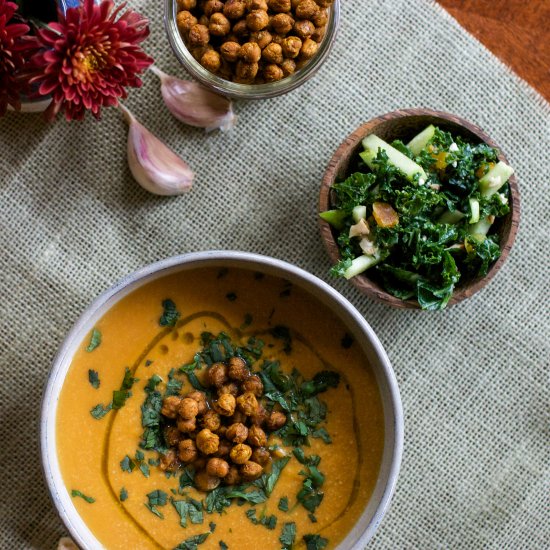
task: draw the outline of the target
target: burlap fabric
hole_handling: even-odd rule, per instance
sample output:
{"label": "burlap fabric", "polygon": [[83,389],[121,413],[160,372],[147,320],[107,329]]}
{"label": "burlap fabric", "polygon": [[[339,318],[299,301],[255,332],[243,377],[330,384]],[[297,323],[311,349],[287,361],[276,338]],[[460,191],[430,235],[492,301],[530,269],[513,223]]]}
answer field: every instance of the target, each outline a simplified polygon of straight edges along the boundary
{"label": "burlap fabric", "polygon": [[[146,193],[132,180],[125,159],[126,128],[117,110],[106,111],[101,122],[47,124],[37,115],[11,114],[0,120],[0,314],[1,394],[0,449],[3,482],[0,500],[0,548],[53,548],[64,530],[49,500],[41,475],[38,443],[40,395],[54,355],[67,330],[94,297],[135,268],[167,256],[206,249],[238,249],[272,255],[297,264],[335,285],[360,309],[386,346],[399,380],[405,410],[406,434],[402,470],[392,507],[373,542],[372,548],[548,548],[550,537],[549,353],[548,286],[550,248],[548,242],[550,107],[438,7],[422,0],[363,2],[344,1],[342,23],[334,51],[317,76],[293,93],[268,101],[236,104],[240,123],[230,134],[208,134],[176,122],[163,107],[155,76],[146,74],[143,88],[132,92],[127,104],[144,123],[180,153],[198,174],[192,193],[178,198],[159,198]],[[367,300],[345,282],[332,280],[327,274],[329,263],[317,231],[316,206],[320,180],[327,162],[339,142],[359,124],[377,115],[397,108],[423,106],[454,112],[481,126],[499,143],[516,169],[522,195],[522,217],[518,238],[506,265],[490,285],[467,302],[439,314],[395,310]],[[162,70],[182,75],[163,31],[161,2],[142,0],[131,3],[151,18],[152,34],[145,47]]]}

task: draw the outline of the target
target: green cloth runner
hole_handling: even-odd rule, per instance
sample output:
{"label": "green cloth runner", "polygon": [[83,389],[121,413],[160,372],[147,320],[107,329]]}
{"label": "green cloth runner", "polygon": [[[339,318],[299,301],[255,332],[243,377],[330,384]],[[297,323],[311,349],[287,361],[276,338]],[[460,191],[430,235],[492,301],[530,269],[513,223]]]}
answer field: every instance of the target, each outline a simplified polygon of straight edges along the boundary
{"label": "green cloth runner", "polygon": [[[238,249],[271,255],[292,262],[330,282],[359,308],[384,343],[398,377],[405,410],[405,452],[396,496],[372,544],[372,548],[465,548],[522,549],[547,547],[550,538],[549,473],[549,255],[550,106],[438,7],[424,0],[376,0],[357,2],[344,0],[341,27],[332,55],[314,78],[289,95],[265,101],[235,104],[240,119],[233,132],[208,134],[175,121],[161,103],[158,79],[148,72],[141,90],[132,90],[127,105],[138,118],[186,159],[197,175],[192,193],[176,198],[159,198],[146,193],[133,180],[126,165],[126,127],[117,109],[105,110],[102,121],[44,123],[39,116],[11,113],[0,120],[0,361],[2,365],[0,459],[4,481],[0,503],[0,548],[53,548],[65,531],[51,504],[42,479],[38,444],[41,391],[57,348],[83,309],[99,294],[129,272],[158,259],[185,252],[212,249]],[[438,314],[394,310],[366,299],[347,283],[328,277],[329,262],[318,233],[316,213],[320,179],[337,145],[362,122],[393,109],[422,106],[453,112],[481,126],[500,145],[517,172],[523,207],[519,234],[507,263],[490,285],[463,304]],[[130,4],[151,18],[152,35],[144,44],[161,69],[175,75],[183,75],[164,35],[162,1],[136,0]]]}

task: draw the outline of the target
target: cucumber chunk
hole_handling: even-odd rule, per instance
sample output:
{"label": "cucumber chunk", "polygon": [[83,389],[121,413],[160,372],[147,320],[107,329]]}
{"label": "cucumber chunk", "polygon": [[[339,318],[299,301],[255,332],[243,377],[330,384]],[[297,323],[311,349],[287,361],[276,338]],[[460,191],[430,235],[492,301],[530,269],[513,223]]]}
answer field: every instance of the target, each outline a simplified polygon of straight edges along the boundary
{"label": "cucumber chunk", "polygon": [[428,144],[432,139],[435,133],[435,125],[430,125],[410,140],[407,146],[412,152],[415,156],[419,155],[422,150],[425,149]]}
{"label": "cucumber chunk", "polygon": [[352,216],[355,222],[357,223],[362,219],[366,219],[366,206],[362,205],[358,205],[353,208],[352,212]]}
{"label": "cucumber chunk", "polygon": [[469,201],[470,208],[471,212],[471,215],[469,221],[470,224],[474,224],[478,222],[479,222],[480,216],[480,207],[479,202],[478,200],[474,198],[470,198]]}
{"label": "cucumber chunk", "polygon": [[444,212],[438,219],[438,223],[449,224],[454,224],[458,223],[461,219],[465,217],[465,214],[457,210],[453,211],[454,212],[448,211]]}
{"label": "cucumber chunk", "polygon": [[496,165],[485,174],[479,181],[479,188],[483,197],[490,197],[500,189],[508,180],[514,172],[513,168],[500,160]]}
{"label": "cucumber chunk", "polygon": [[321,212],[319,215],[322,219],[337,229],[343,229],[344,221],[347,215],[346,211],[340,210],[327,210],[329,211]]}
{"label": "cucumber chunk", "polygon": [[476,223],[468,225],[468,233],[472,235],[477,235],[486,236],[494,220],[492,216],[488,217],[481,219]]}
{"label": "cucumber chunk", "polygon": [[351,266],[346,269],[344,273],[344,277],[348,280],[353,277],[360,274],[381,261],[383,258],[382,253],[378,252],[371,256],[366,255],[362,255],[357,257],[352,260]]}
{"label": "cucumber chunk", "polygon": [[363,139],[362,143],[365,150],[360,155],[364,162],[374,171],[377,170],[373,161],[377,156],[379,148],[384,150],[388,156],[389,162],[403,174],[408,181],[414,181],[416,174],[420,174],[420,178],[419,182],[424,183],[427,179],[426,174],[422,167],[410,159],[405,155],[375,135],[371,134]]}

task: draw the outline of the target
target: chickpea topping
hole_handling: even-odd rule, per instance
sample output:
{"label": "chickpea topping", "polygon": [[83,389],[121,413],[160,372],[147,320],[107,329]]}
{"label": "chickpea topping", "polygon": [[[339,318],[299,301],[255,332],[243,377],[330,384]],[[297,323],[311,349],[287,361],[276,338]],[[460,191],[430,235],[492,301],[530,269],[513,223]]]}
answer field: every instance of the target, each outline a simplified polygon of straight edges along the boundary
{"label": "chickpea topping", "polygon": [[300,52],[302,45],[302,41],[300,38],[293,36],[284,39],[281,45],[283,54],[286,58],[294,58],[298,56]]}
{"label": "chickpea topping", "polygon": [[208,429],[202,429],[197,435],[196,440],[196,444],[199,450],[206,455],[213,454],[218,450],[219,444],[219,437]]}
{"label": "chickpea topping", "polygon": [[209,43],[210,37],[209,32],[207,26],[198,23],[190,27],[189,32],[188,39],[189,43],[193,46],[205,46]]}
{"label": "chickpea topping", "polygon": [[320,43],[324,37],[325,36],[326,28],[325,26],[320,26],[322,27],[317,27],[311,36],[311,39],[318,43]]}
{"label": "chickpea topping", "polygon": [[294,60],[292,59],[285,59],[281,65],[280,65],[283,72],[284,77],[286,77],[294,73],[296,69],[296,64]]}
{"label": "chickpea topping", "polygon": [[254,449],[251,457],[253,462],[255,462],[263,466],[267,465],[270,462],[271,456],[267,448],[261,447],[257,447],[259,448]]}
{"label": "chickpea topping", "polygon": [[219,388],[218,389],[218,396],[224,395],[225,394],[230,394],[234,397],[238,396],[239,390],[237,384],[233,382],[229,382],[229,383],[224,385]]}
{"label": "chickpea topping", "polygon": [[247,379],[243,381],[241,385],[241,389],[243,393],[249,392],[253,393],[257,397],[262,397],[264,389],[262,381],[258,375],[250,375]]}
{"label": "chickpea topping", "polygon": [[164,399],[162,405],[161,414],[171,419],[175,419],[177,415],[178,409],[182,398],[179,396],[169,396]]}
{"label": "chickpea topping", "polygon": [[285,414],[281,412],[277,411],[272,411],[266,421],[266,426],[269,431],[275,431],[279,429],[285,425],[287,419]]}
{"label": "chickpea topping", "polygon": [[284,13],[280,13],[275,16],[271,19],[271,25],[276,33],[285,35],[289,33],[293,29],[294,19],[289,15]]}
{"label": "chickpea topping", "polygon": [[315,0],[316,4],[321,8],[327,8],[331,5],[333,0]]}
{"label": "chickpea topping", "polygon": [[199,490],[207,492],[216,489],[219,485],[221,481],[219,477],[211,476],[205,469],[196,473],[194,479],[194,484]]}
{"label": "chickpea topping", "polygon": [[234,443],[244,443],[248,436],[248,428],[244,424],[240,423],[235,423],[228,427],[226,434],[226,438],[230,441]]}
{"label": "chickpea topping", "polygon": [[237,77],[246,82],[252,82],[256,76],[258,72],[259,68],[258,63],[247,63],[241,60],[237,64],[236,69],[236,73]]}
{"label": "chickpea topping", "polygon": [[177,446],[180,438],[180,433],[176,426],[169,426],[164,429],[164,437],[166,442],[168,446],[172,447]]}
{"label": "chickpea topping", "polygon": [[[228,374],[231,379],[238,381],[242,381],[247,378],[250,374],[246,361],[243,358],[235,356],[235,357],[230,358],[229,363]],[[259,61],[259,55],[255,61]],[[259,46],[258,43],[252,46]]]}
{"label": "chickpea topping", "polygon": [[285,13],[290,11],[292,7],[290,0],[268,0],[268,6],[273,12],[280,13]]}
{"label": "chickpea topping", "polygon": [[211,476],[220,478],[224,478],[229,472],[229,464],[224,460],[220,458],[212,458],[208,460],[206,467],[206,472]]}
{"label": "chickpea topping", "polygon": [[221,424],[221,419],[219,413],[213,410],[209,410],[202,416],[202,428],[208,429],[212,431],[216,431],[220,428]]}
{"label": "chickpea topping", "polygon": [[314,0],[301,0],[297,6],[295,10],[296,17],[300,19],[311,19],[318,13],[320,9]]}
{"label": "chickpea topping", "polygon": [[241,466],[240,473],[244,481],[253,481],[259,478],[263,474],[263,469],[261,465],[256,463],[252,461],[249,461]]}
{"label": "chickpea topping", "polygon": [[230,419],[232,423],[245,423],[247,419],[247,417],[245,414],[238,410],[236,410],[234,414]]}
{"label": "chickpea topping", "polygon": [[228,473],[225,477],[224,479],[224,483],[228,485],[237,485],[241,482],[241,478],[238,467],[234,465],[231,465]]}
{"label": "chickpea topping", "polygon": [[268,7],[267,2],[266,0],[245,0],[246,6],[248,11],[259,10],[268,11]]}
{"label": "chickpea topping", "polygon": [[181,432],[185,433],[189,433],[195,431],[196,427],[196,416],[195,418],[189,419],[181,419],[177,421],[177,429]]}
{"label": "chickpea topping", "polygon": [[209,23],[209,17],[204,14],[199,17],[198,23],[206,27],[208,27]]}
{"label": "chickpea topping", "polygon": [[235,411],[236,406],[236,402],[235,398],[232,394],[228,393],[220,396],[218,400],[214,403],[214,407],[217,412],[221,415],[226,416],[232,416]]}
{"label": "chickpea topping", "polygon": [[[251,42],[247,42],[241,46],[240,50],[239,55],[245,62],[252,63],[256,63],[260,60],[262,53],[260,46],[256,43]],[[229,376],[234,379],[238,379],[231,375],[231,364],[229,367]]]}
{"label": "chickpea topping", "polygon": [[315,26],[316,27],[321,27],[326,25],[328,21],[328,13],[327,9],[323,8],[321,8],[311,19],[311,20]]}
{"label": "chickpea topping", "polygon": [[189,11],[181,11],[177,13],[176,19],[176,23],[180,32],[187,34],[192,26],[198,23],[198,21],[196,17],[192,15]]}
{"label": "chickpea topping", "polygon": [[282,47],[278,44],[271,42],[262,52],[262,58],[266,61],[271,64],[277,64],[282,63],[283,59]]}
{"label": "chickpea topping", "polygon": [[190,10],[196,7],[197,1],[195,0],[177,0],[178,12],[182,10]]}
{"label": "chickpea topping", "polygon": [[272,36],[270,32],[266,30],[258,31],[250,34],[249,41],[257,43],[260,48],[261,49],[265,48],[272,40]]}
{"label": "chickpea topping", "polygon": [[247,462],[250,458],[252,454],[252,450],[251,447],[245,444],[237,444],[231,449],[230,453],[230,457],[232,461],[236,464],[243,464]]}
{"label": "chickpea topping", "polygon": [[241,19],[244,15],[246,11],[246,5],[244,1],[238,0],[227,0],[224,6],[223,12],[226,17],[233,20],[237,19]]}
{"label": "chickpea topping", "polygon": [[311,39],[312,38],[307,38],[304,42],[300,51],[300,57],[303,59],[309,59],[313,57],[316,53],[318,49],[318,43]]}
{"label": "chickpea topping", "polygon": [[263,429],[258,426],[254,425],[248,431],[247,441],[251,446],[258,447],[263,447],[267,445],[267,437]]}
{"label": "chickpea topping", "polygon": [[303,40],[311,36],[315,30],[315,27],[311,21],[307,20],[297,20],[294,24],[293,29],[296,34]]}
{"label": "chickpea topping", "polygon": [[248,416],[254,415],[258,410],[258,403],[256,397],[252,392],[246,392],[237,398],[237,402],[239,410]]}
{"label": "chickpea topping", "polygon": [[225,60],[229,62],[236,62],[239,56],[239,52],[241,47],[239,43],[234,41],[230,41],[223,43],[220,49],[220,53]]}
{"label": "chickpea topping", "polygon": [[220,0],[207,0],[204,5],[203,10],[205,15],[210,18],[214,13],[222,12],[224,7],[224,3]]}
{"label": "chickpea topping", "polygon": [[239,21],[233,26],[232,31],[236,36],[242,38],[247,36],[251,33],[246,23],[246,19],[243,19]]}
{"label": "chickpea topping", "polygon": [[205,393],[197,390],[196,390],[187,394],[186,398],[190,398],[196,401],[198,405],[198,414],[200,415],[204,414],[207,410],[207,404],[206,397]]}
{"label": "chickpea topping", "polygon": [[209,31],[211,35],[218,36],[224,36],[229,33],[231,29],[231,25],[227,17],[221,13],[216,12],[212,15],[210,19],[209,26]]}
{"label": "chickpea topping", "polygon": [[182,419],[191,419],[197,417],[199,407],[197,402],[193,398],[186,397],[180,401],[178,408],[178,413]]}
{"label": "chickpea topping", "polygon": [[227,367],[224,363],[218,362],[211,365],[208,369],[206,375],[206,379],[209,385],[212,386],[220,387],[228,382]]}
{"label": "chickpea topping", "polygon": [[185,463],[190,463],[195,461],[198,457],[198,450],[194,440],[188,439],[184,439],[178,443],[178,455],[180,460]]}
{"label": "chickpea topping", "polygon": [[160,463],[159,465],[160,469],[164,471],[177,469],[179,466],[179,462],[176,453],[173,449],[169,449],[166,454],[160,456]]}
{"label": "chickpea topping", "polygon": [[270,20],[267,11],[263,10],[252,10],[246,17],[246,24],[248,28],[252,31],[259,31],[267,27]]}
{"label": "chickpea topping", "polygon": [[225,457],[229,456],[232,446],[230,442],[225,439],[221,439],[219,444],[218,451],[217,450],[214,454],[215,457]]}
{"label": "chickpea topping", "polygon": [[252,424],[260,426],[265,423],[269,415],[263,406],[259,405],[256,413],[250,417]]}

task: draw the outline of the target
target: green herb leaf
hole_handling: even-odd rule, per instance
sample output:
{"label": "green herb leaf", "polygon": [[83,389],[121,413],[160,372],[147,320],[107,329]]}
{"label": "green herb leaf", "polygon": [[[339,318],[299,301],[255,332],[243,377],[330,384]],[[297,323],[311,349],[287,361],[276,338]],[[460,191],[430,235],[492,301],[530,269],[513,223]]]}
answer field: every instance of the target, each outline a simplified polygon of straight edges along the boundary
{"label": "green herb leaf", "polygon": [[87,496],[80,491],[78,490],[74,490],[74,488],[71,492],[71,496],[74,498],[75,497],[79,497],[83,499],[88,503],[94,503],[95,501],[94,497]]}
{"label": "green herb leaf", "polygon": [[210,534],[210,532],[196,535],[187,539],[178,545],[174,550],[197,550],[198,545],[203,544]]}
{"label": "green herb leaf", "polygon": [[90,414],[96,419],[100,419],[104,417],[108,412],[112,410],[112,404],[110,403],[106,406],[105,406],[101,404],[96,405],[95,407],[90,410]]}
{"label": "green herb leaf", "polygon": [[127,491],[123,486],[120,491],[120,493],[119,498],[121,502],[124,502],[128,497],[128,493]]}
{"label": "green herb leaf", "polygon": [[304,535],[303,538],[306,544],[307,550],[322,550],[328,545],[328,539],[324,538],[317,534],[312,534],[308,535]]}
{"label": "green herb leaf", "polygon": [[100,385],[100,381],[99,376],[97,371],[90,369],[88,371],[88,377],[89,381],[93,388],[98,389]]}
{"label": "green herb leaf", "polygon": [[219,543],[220,550],[229,550],[229,548],[227,544],[224,541],[220,540]]}
{"label": "green herb leaf", "polygon": [[284,512],[288,512],[289,508],[288,498],[286,496],[281,498],[280,499],[278,505],[278,509]]}
{"label": "green herb leaf", "polygon": [[137,379],[133,377],[130,369],[127,366],[125,369],[125,374],[119,390],[113,391],[113,395],[112,408],[116,410],[121,408],[125,403],[127,399],[131,396],[130,390]]}
{"label": "green herb leaf", "polygon": [[275,461],[272,464],[271,470],[269,473],[265,473],[258,479],[253,483],[261,488],[262,488],[268,498],[273,491],[277,481],[282,471],[289,461],[291,457],[286,457]]}
{"label": "green herb leaf", "polygon": [[311,435],[315,438],[320,438],[327,444],[331,444],[332,440],[330,436],[325,428],[319,428],[321,429],[314,430]]}
{"label": "green herb leaf", "polygon": [[120,466],[123,472],[124,471],[130,473],[135,469],[136,465],[134,461],[133,461],[127,454],[121,462],[120,461]]}
{"label": "green herb leaf", "polygon": [[102,335],[100,331],[98,329],[94,328],[92,331],[89,343],[86,349],[87,352],[91,352],[95,350],[101,343],[102,339]]}
{"label": "green herb leaf", "polygon": [[156,507],[151,505],[148,503],[144,503],[144,506],[152,513],[161,519],[164,519],[164,516],[161,511],[159,511]]}
{"label": "green herb leaf", "polygon": [[283,550],[290,550],[294,543],[296,535],[296,525],[294,522],[284,523],[281,535],[279,538],[279,540],[283,546]]}
{"label": "green herb leaf", "polygon": [[180,314],[176,307],[175,303],[170,299],[165,299],[162,303],[163,311],[162,315],[159,320],[159,324],[162,326],[167,326],[171,327],[175,326]]}
{"label": "green herb leaf", "polygon": [[164,491],[160,490],[156,490],[146,495],[151,506],[163,506],[167,504],[167,495]]}

